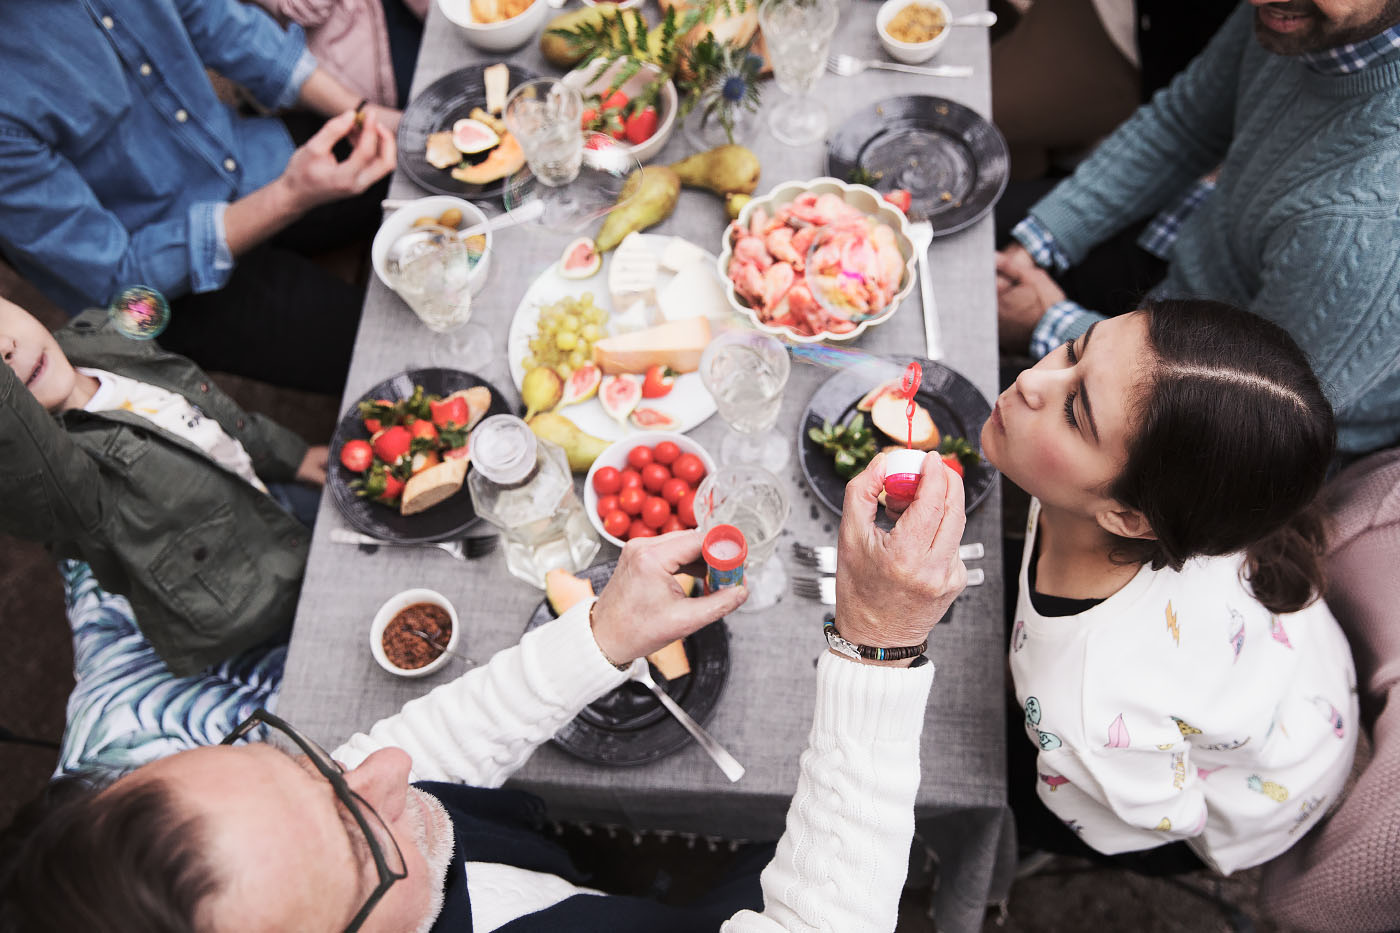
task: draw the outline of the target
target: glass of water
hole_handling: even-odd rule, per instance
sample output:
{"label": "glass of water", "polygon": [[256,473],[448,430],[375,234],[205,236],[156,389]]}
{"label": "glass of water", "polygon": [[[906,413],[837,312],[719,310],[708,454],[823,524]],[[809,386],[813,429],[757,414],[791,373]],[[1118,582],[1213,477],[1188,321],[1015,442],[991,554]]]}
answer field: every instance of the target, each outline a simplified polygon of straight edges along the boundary
{"label": "glass of water", "polygon": [[408,305],[428,329],[441,336],[434,340],[430,353],[431,363],[476,371],[492,360],[492,341],[489,331],[478,325],[469,324],[472,312],[473,272],[486,254],[480,239],[459,237],[455,231],[433,224],[411,229],[392,243],[385,264],[394,290]]}
{"label": "glass of water", "polygon": [[774,471],[781,469],[790,459],[790,445],[772,431],[780,412],[784,388],[790,372],[790,359],[786,347],[772,336],[750,330],[730,330],[712,339],[702,356],[699,369],[702,380],[713,398],[719,414],[732,429],[720,444],[720,460],[725,463],[753,463]]}
{"label": "glass of water", "polygon": [[777,84],[789,97],[771,111],[769,122],[772,133],[780,141],[789,145],[807,145],[825,136],[828,123],[825,109],[819,101],[809,99],[810,92],[825,69],[830,45],[839,17],[839,0],[760,0],[758,17]]}
{"label": "glass of water", "polygon": [[539,79],[519,84],[509,95],[503,113],[504,120],[511,133],[521,145],[531,172],[541,184],[553,187],[569,184],[578,176],[583,161],[584,141],[581,121],[583,109],[582,97],[575,88],[553,79]]}
{"label": "glass of water", "polygon": [[748,554],[745,569],[745,583],[750,595],[739,612],[756,611],[773,606],[781,599],[787,584],[787,576],[781,560],[774,552],[789,512],[789,504],[782,479],[767,470],[754,465],[723,465],[705,478],[697,489],[694,501],[695,517],[703,534],[719,523],[737,526],[745,536]]}

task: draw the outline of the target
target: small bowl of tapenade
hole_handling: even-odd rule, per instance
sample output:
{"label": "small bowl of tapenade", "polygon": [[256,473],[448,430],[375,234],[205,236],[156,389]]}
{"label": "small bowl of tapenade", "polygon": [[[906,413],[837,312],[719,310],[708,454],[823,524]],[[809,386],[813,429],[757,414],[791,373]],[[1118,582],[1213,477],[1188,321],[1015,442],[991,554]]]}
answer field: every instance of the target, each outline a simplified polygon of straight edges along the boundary
{"label": "small bowl of tapenade", "polygon": [[419,588],[404,591],[392,597],[382,605],[371,624],[370,647],[374,658],[386,671],[404,677],[421,677],[432,673],[443,666],[459,642],[459,627],[456,613],[451,603],[436,591]]}
{"label": "small bowl of tapenade", "polygon": [[943,0],[887,0],[877,12],[876,24],[878,36],[887,53],[897,61],[912,64],[924,62],[933,56],[946,41],[949,33],[950,10]]}

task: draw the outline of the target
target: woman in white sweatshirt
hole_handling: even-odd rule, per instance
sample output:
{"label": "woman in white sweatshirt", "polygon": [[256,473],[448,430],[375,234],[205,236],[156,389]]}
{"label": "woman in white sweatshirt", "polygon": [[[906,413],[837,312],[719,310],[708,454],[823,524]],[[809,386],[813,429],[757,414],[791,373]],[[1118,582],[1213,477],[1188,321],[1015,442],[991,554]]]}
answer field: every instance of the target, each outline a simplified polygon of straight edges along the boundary
{"label": "woman in white sweatshirt", "polygon": [[[12,853],[0,883],[7,918],[24,930],[448,931],[466,933],[580,930],[637,931],[893,931],[913,828],[919,739],[934,668],[923,655],[929,632],[964,586],[967,573],[956,553],[963,528],[963,486],[935,455],[927,456],[919,496],[888,533],[873,524],[884,474],[878,461],[848,485],[841,530],[834,649],[819,660],[816,714],[784,835],[761,879],[729,900],[680,909],[591,890],[554,844],[535,831],[539,802],[500,786],[541,744],[592,700],[622,683],[632,662],[737,608],[746,594],[738,587],[687,600],[671,574],[700,555],[700,533],[680,532],[628,544],[606,589],[474,670],[424,696],[328,756],[277,718],[261,718],[301,747],[297,756],[261,743],[195,748],[144,766],[101,791],[66,784]],[[868,660],[873,648],[892,650],[896,660]],[[796,648],[774,643],[774,664]]]}
{"label": "woman in white sweatshirt", "polygon": [[[1010,645],[1011,672],[1027,738],[1039,753],[1033,772],[1009,779],[1034,784],[1039,800],[1084,843],[1103,854],[1125,853],[1185,839],[1198,857],[1222,873],[1258,864],[1283,852],[1337,803],[1357,742],[1355,674],[1346,640],[1321,598],[1324,529],[1312,506],[1334,452],[1333,414],[1303,353],[1284,331],[1249,313],[1210,301],[1169,301],[1100,323],[1023,373],[1000,398],[982,434],[982,449],[1003,474],[1033,495]],[[1021,811],[1018,824],[1034,824],[1035,814]],[[1041,847],[1071,849],[1052,840],[1037,839]]]}

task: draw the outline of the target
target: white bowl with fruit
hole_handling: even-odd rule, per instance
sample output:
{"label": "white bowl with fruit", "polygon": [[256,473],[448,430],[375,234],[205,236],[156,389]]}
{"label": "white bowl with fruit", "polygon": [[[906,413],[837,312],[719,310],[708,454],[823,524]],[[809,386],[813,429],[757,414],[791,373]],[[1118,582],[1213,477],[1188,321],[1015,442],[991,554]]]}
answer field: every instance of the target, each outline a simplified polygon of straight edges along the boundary
{"label": "white bowl with fruit", "polygon": [[595,60],[565,75],[561,82],[577,89],[584,100],[584,131],[609,133],[640,162],[647,162],[661,150],[673,130],[678,108],[678,95],[673,82],[665,78],[665,72],[656,64],[646,63],[614,89],[614,83],[623,70],[632,66],[630,59],[618,59],[608,62],[602,59]]}
{"label": "white bowl with fruit", "polygon": [[[387,258],[390,248],[397,239],[415,227],[430,224],[461,230],[486,222],[487,216],[472,202],[454,196],[438,195],[418,199],[398,209],[383,221],[372,242],[371,251],[372,265],[379,280],[392,290],[393,286],[387,272]],[[482,249],[480,258],[472,268],[469,279],[472,295],[479,294],[487,279],[492,249],[492,232],[488,230],[482,236]]]}
{"label": "white bowl with fruit", "polygon": [[544,0],[438,0],[438,5],[444,16],[458,28],[467,42],[480,49],[490,51],[508,51],[521,47],[538,35],[552,7]]}
{"label": "white bowl with fruit", "polygon": [[696,527],[693,506],[694,493],[701,481],[716,469],[716,462],[701,445],[683,434],[654,432],[647,435],[616,441],[600,454],[586,476],[584,487],[584,504],[591,522],[603,538],[620,547],[628,540]]}

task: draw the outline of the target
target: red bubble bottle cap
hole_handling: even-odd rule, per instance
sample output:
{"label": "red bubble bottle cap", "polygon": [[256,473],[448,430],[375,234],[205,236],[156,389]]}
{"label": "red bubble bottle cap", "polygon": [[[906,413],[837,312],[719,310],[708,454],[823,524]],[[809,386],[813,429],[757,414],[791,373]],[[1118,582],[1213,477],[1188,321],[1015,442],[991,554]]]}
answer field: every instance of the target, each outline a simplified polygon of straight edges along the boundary
{"label": "red bubble bottle cap", "polygon": [[910,449],[901,449],[892,451],[886,455],[884,489],[888,498],[904,501],[912,501],[917,493],[925,451]]}
{"label": "red bubble bottle cap", "polygon": [[745,537],[742,531],[734,525],[722,524],[713,527],[705,536],[702,547],[702,555],[706,564],[720,571],[731,570],[743,564],[747,556],[747,546]]}

